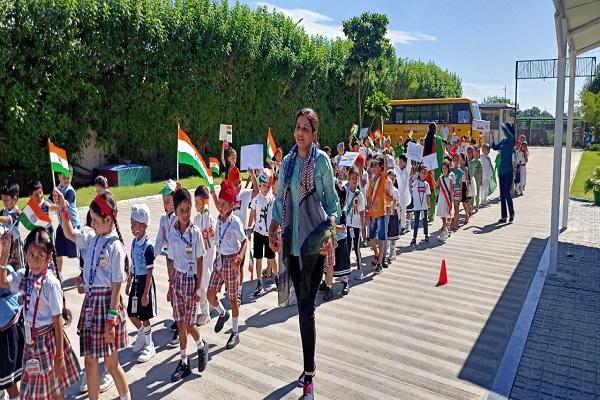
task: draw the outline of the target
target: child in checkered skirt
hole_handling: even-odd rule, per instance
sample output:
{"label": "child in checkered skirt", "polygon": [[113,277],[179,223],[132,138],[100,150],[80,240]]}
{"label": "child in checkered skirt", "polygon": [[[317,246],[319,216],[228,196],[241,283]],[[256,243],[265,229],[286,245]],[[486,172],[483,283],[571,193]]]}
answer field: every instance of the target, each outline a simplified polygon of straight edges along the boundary
{"label": "child in checkered skirt", "polygon": [[4,235],[0,241],[2,252],[0,259],[0,287],[9,289],[13,293],[23,293],[24,305],[22,311],[25,329],[25,340],[22,363],[25,367],[21,377],[21,389],[20,398],[29,400],[64,399],[64,391],[79,380],[79,364],[63,328],[71,319],[70,313],[64,306],[64,297],[60,282],[48,267],[54,258],[54,247],[51,237],[43,227],[37,227],[31,231],[26,240],[24,250],[27,257],[26,267],[7,274],[7,262],[11,244],[8,235]]}
{"label": "child in checkered skirt", "polygon": [[180,342],[179,344],[181,359],[171,377],[172,382],[179,381],[191,374],[187,353],[187,334],[191,335],[196,344],[198,357],[198,370],[201,374],[206,368],[208,363],[209,346],[201,337],[199,330],[196,326],[197,312],[201,294],[203,263],[203,258],[206,254],[206,250],[200,229],[191,220],[192,199],[188,190],[182,188],[175,191],[173,195],[173,200],[177,221],[171,228],[169,232],[169,240],[168,259],[173,261],[173,269],[169,270],[169,280],[170,284],[167,297],[173,307],[173,315],[178,327]]}
{"label": "child in checkered skirt", "polygon": [[231,213],[236,203],[236,191],[229,181],[223,181],[217,203],[219,214],[215,231],[215,242],[216,250],[213,268],[208,288],[208,298],[210,305],[218,311],[219,317],[214,329],[217,334],[222,330],[225,323],[230,317],[230,312],[226,311],[217,297],[224,283],[230,301],[233,318],[232,323],[232,332],[226,345],[226,349],[233,349],[239,342],[238,328],[239,313],[238,293],[240,289],[239,279],[240,267],[247,243],[243,222],[236,216]]}
{"label": "child in checkered skirt", "polygon": [[90,205],[91,226],[76,230],[69,221],[69,212],[64,197],[58,190],[54,188],[54,203],[59,206],[59,221],[66,238],[76,243],[78,248],[87,250],[84,258],[83,281],[77,279],[77,286],[83,285],[85,295],[78,324],[78,333],[80,337],[80,355],[84,357],[84,361],[88,384],[88,394],[91,399],[98,399],[100,394],[100,379],[98,367],[99,359],[104,358],[106,369],[113,378],[121,400],[130,400],[131,396],[125,373],[119,363],[118,351],[127,347],[127,318],[121,294],[121,288],[126,279],[129,268],[129,263],[117,220],[118,209],[114,196],[108,191],[98,195],[93,199]]}

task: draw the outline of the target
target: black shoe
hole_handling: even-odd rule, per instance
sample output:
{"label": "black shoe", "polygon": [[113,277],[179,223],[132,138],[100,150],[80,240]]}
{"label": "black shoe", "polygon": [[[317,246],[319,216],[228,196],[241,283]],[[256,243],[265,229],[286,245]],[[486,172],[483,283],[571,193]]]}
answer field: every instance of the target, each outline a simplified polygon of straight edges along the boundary
{"label": "black shoe", "polygon": [[198,370],[201,374],[206,369],[208,362],[209,351],[209,347],[207,343],[203,341],[204,345],[202,349],[199,349],[197,353],[198,357]]}
{"label": "black shoe", "polygon": [[328,288],[324,295],[323,300],[327,302],[333,299],[333,292],[332,288]]}
{"label": "black shoe", "polygon": [[428,243],[429,243],[429,238],[430,240],[429,236],[426,236],[425,238],[425,242]]}
{"label": "black shoe", "polygon": [[342,295],[344,296],[349,294],[349,284],[345,282],[344,282],[343,286]]}
{"label": "black shoe", "polygon": [[170,326],[170,330],[173,331],[177,331],[178,329],[177,323],[175,322],[173,322]]}
{"label": "black shoe", "polygon": [[254,297],[256,297],[260,296],[263,292],[263,287],[259,280],[259,282],[253,294]]}
{"label": "black shoe", "polygon": [[508,222],[511,223],[514,221],[515,216],[514,214],[510,216]]}
{"label": "black shoe", "polygon": [[507,222],[506,218],[500,218],[497,223],[498,224],[505,224]]}
{"label": "black shoe", "polygon": [[380,264],[376,264],[375,269],[374,267],[373,273],[374,275],[378,275],[382,272],[382,268]]}
{"label": "black shoe", "polygon": [[179,346],[180,342],[179,332],[177,331],[176,330],[173,334],[172,340],[169,342],[167,346],[170,348],[175,348]]}
{"label": "black shoe", "polygon": [[230,318],[230,312],[228,311],[226,311],[224,315],[220,316],[222,315],[219,316],[214,328],[215,333],[218,333],[223,329],[225,322],[229,320]]}
{"label": "black shoe", "polygon": [[227,340],[226,349],[228,349],[229,350],[234,348],[238,343],[239,345],[239,333],[237,332],[232,332],[228,341]]}
{"label": "black shoe", "polygon": [[278,276],[275,276],[275,285],[278,290],[279,287],[279,280]]}
{"label": "black shoe", "polygon": [[326,281],[322,281],[319,287],[319,291],[322,292],[324,292],[328,290],[328,287],[326,283],[324,282]]}
{"label": "black shoe", "polygon": [[389,265],[389,261],[388,259],[384,259],[382,266],[382,267],[387,269]]}
{"label": "black shoe", "polygon": [[416,238],[413,238],[410,243],[410,246],[415,246],[416,244]]}
{"label": "black shoe", "polygon": [[172,374],[171,379],[172,382],[176,382],[181,380],[191,374],[191,370],[188,364],[184,363],[180,361],[174,373]]}

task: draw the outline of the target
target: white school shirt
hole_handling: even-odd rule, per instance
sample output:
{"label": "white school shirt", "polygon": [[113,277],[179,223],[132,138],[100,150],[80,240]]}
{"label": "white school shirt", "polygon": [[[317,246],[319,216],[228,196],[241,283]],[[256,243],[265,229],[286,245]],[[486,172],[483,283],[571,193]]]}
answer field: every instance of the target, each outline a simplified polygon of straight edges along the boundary
{"label": "white school shirt", "polygon": [[[360,212],[365,212],[365,198],[363,194],[359,188],[359,192],[356,196],[356,201],[349,211],[346,216],[346,226],[354,228],[362,228]],[[348,208],[350,204],[354,202],[355,197],[354,192],[350,191],[349,185],[346,185],[346,201],[344,205],[344,211]]]}
{"label": "white school shirt", "polygon": [[154,253],[155,257],[159,255],[163,252],[163,249],[167,249],[168,253],[168,237],[170,229],[174,224],[178,220],[174,212],[170,215],[164,214],[160,217],[159,228],[155,242],[154,249]]}
{"label": "white school shirt", "polygon": [[217,252],[221,255],[229,255],[238,254],[241,249],[241,244],[246,238],[243,225],[240,219],[232,213],[224,222],[220,217],[217,220],[217,225],[215,231]]}
{"label": "white school shirt", "polygon": [[408,162],[403,170],[399,166],[395,166],[396,180],[398,187],[398,203],[401,207],[405,207],[409,205],[411,201],[411,197],[410,180],[412,165]]}
{"label": "white school shirt", "polygon": [[516,159],[517,165],[521,166],[525,166],[527,163],[527,161],[524,153],[518,150]]}
{"label": "white school shirt", "polygon": [[427,200],[431,193],[429,185],[427,181],[421,181],[419,177],[413,184],[413,202],[414,206],[413,210],[415,211],[428,210]]}
{"label": "white school shirt", "polygon": [[239,218],[243,224],[244,230],[247,226],[248,220],[248,211],[250,203],[252,199],[252,189],[242,189],[237,196],[237,201],[235,205],[233,210],[233,214]]}
{"label": "white school shirt", "polygon": [[486,154],[482,154],[481,156],[482,170],[482,175],[483,179],[486,179],[491,177],[493,169],[492,170],[492,165],[491,158]]}
{"label": "white school shirt", "polygon": [[39,291],[41,295],[38,307],[35,324],[36,329],[53,323],[53,316],[61,315],[63,308],[63,293],[60,282],[56,277],[52,271],[48,270],[44,283],[40,291],[39,286],[42,281],[42,275],[35,278],[36,285],[33,284],[34,278],[31,270],[27,279],[28,283],[24,283],[23,288],[21,292],[21,284],[25,275],[25,268],[22,268],[17,271],[12,271],[8,276],[9,285],[11,292],[16,293],[23,293],[30,289],[31,297],[27,308],[23,307],[23,316],[26,322],[32,324],[35,307]]}
{"label": "white school shirt", "polygon": [[[197,275],[197,260],[205,255],[206,251],[200,228],[191,222],[185,230],[183,234],[179,231],[179,220],[170,229],[168,238],[169,240],[168,259],[173,260],[175,270],[184,273],[191,271]],[[191,245],[191,255],[188,256],[187,247]]]}
{"label": "white school shirt", "polygon": [[94,231],[91,227],[84,226],[82,229],[74,229],[77,248],[86,250],[84,258],[83,278],[86,290],[91,287],[98,288],[111,288],[113,283],[122,283],[126,280],[125,267],[126,252],[123,245],[118,238],[118,234],[114,231],[106,235],[96,235]]}
{"label": "white school shirt", "polygon": [[265,196],[262,192],[258,192],[260,193],[252,200],[250,204],[250,208],[256,212],[254,228],[254,232],[258,233],[264,236],[268,236],[268,231],[271,223],[272,215],[272,211],[274,200],[274,195],[270,192]]}
{"label": "white school shirt", "polygon": [[[203,268],[212,268],[216,246],[215,241],[216,219],[208,213],[203,213],[201,214],[197,214],[194,218],[194,225],[200,229],[202,234],[206,251],[203,260]],[[210,234],[210,229],[211,225],[213,229],[213,235]]]}

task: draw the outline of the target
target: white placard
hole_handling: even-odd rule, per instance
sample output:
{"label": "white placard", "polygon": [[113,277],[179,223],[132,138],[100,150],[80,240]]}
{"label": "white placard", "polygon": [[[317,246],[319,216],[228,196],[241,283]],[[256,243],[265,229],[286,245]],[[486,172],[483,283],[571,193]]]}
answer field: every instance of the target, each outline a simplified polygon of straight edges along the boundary
{"label": "white placard", "polygon": [[226,124],[220,124],[219,136],[219,140],[222,141],[227,141],[228,143],[232,143],[232,125]]}
{"label": "white placard", "polygon": [[353,167],[357,158],[360,153],[356,152],[345,152],[345,154],[339,158],[339,160],[337,166],[340,167]]}
{"label": "white placard", "polygon": [[240,167],[240,171],[245,171],[249,169],[262,169],[264,166],[264,157],[263,152],[264,146],[261,144],[255,144],[251,145],[241,146]]}
{"label": "white placard", "polygon": [[419,144],[411,142],[409,142],[407,147],[407,151],[406,155],[409,160],[413,160],[419,162],[422,160],[423,148],[423,146]]}
{"label": "white placard", "polygon": [[363,128],[360,130],[359,137],[361,139],[363,139],[367,137],[368,135],[368,128]]}
{"label": "white placard", "polygon": [[359,150],[359,154],[360,154],[363,156],[365,163],[367,159],[367,148],[365,147],[360,147]]}
{"label": "white placard", "polygon": [[428,171],[432,171],[438,168],[438,161],[436,152],[431,154],[423,157],[422,160],[422,164],[426,166]]}
{"label": "white placard", "polygon": [[473,119],[472,124],[472,130],[477,130],[485,134],[489,133],[490,131],[490,121],[481,120],[475,119]]}

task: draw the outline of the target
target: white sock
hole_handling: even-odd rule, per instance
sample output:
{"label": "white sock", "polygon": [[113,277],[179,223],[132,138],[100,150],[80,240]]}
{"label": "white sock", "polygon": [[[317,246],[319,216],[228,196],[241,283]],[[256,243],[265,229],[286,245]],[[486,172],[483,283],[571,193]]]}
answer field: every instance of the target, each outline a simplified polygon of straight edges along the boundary
{"label": "white sock", "polygon": [[145,326],[143,330],[144,338],[146,346],[150,346],[152,343],[152,337],[151,330],[151,326],[147,326],[146,328]]}
{"label": "white sock", "polygon": [[120,400],[131,400],[131,395],[129,391],[126,395],[122,396],[120,396]]}
{"label": "white sock", "polygon": [[203,349],[205,345],[202,339],[200,338],[196,343],[198,350],[202,350]]}
{"label": "white sock", "polygon": [[185,348],[184,350],[180,350],[181,357],[181,361],[185,364],[187,364],[187,356]]}
{"label": "white sock", "polygon": [[237,333],[238,331],[239,317],[233,317],[232,320],[232,332]]}
{"label": "white sock", "polygon": [[142,336],[143,334],[144,329],[144,325],[143,324],[139,327],[141,328],[138,328],[138,336]]}
{"label": "white sock", "polygon": [[219,316],[223,316],[225,314],[225,310],[221,302],[222,301],[218,301],[218,306],[214,309],[216,309],[219,315]]}

